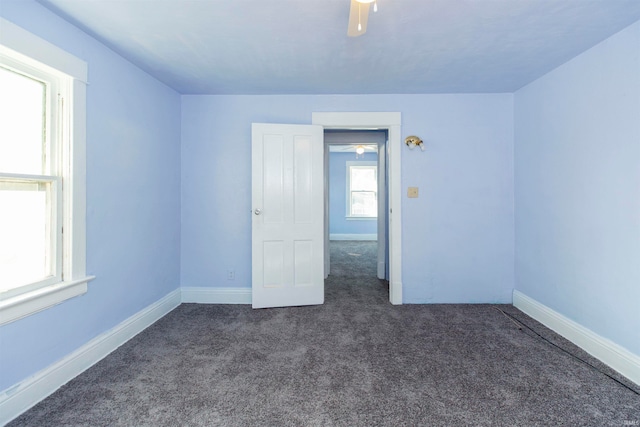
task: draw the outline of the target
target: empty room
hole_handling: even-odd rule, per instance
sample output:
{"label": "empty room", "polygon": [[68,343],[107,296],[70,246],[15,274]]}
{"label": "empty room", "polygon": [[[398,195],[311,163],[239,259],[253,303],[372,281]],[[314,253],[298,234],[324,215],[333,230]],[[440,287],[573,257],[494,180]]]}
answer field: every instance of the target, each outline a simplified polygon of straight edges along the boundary
{"label": "empty room", "polygon": [[229,426],[640,425],[640,0],[0,0],[0,425]]}

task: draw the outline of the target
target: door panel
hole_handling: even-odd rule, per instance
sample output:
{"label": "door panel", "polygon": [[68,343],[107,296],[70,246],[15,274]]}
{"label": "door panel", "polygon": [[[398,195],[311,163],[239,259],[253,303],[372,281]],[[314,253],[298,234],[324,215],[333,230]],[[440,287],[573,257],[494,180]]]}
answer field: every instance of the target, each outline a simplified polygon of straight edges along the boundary
{"label": "door panel", "polygon": [[313,279],[312,275],[313,267],[312,265],[313,261],[313,242],[309,240],[305,240],[303,241],[299,240],[294,242],[294,286],[298,287],[307,286],[313,286]]}
{"label": "door panel", "polygon": [[321,126],[302,125],[252,124],[252,133],[252,304],[254,308],[323,304],[324,298],[324,274],[323,231],[324,227],[323,190],[323,130]]}
{"label": "door panel", "polygon": [[280,288],[283,286],[284,258],[284,245],[282,241],[266,241],[263,245],[264,250],[262,256],[264,266],[263,283],[263,287],[274,288]]}
{"label": "door panel", "polygon": [[313,204],[313,150],[311,138],[304,136],[296,136],[294,139],[294,191],[293,195],[294,199],[294,216],[296,224],[308,224],[313,222],[313,214],[312,210]]}
{"label": "door panel", "polygon": [[262,163],[263,169],[264,200],[262,204],[262,213],[264,222],[271,224],[282,224],[284,220],[284,173],[284,141],[281,135],[265,135],[264,142],[263,159]]}

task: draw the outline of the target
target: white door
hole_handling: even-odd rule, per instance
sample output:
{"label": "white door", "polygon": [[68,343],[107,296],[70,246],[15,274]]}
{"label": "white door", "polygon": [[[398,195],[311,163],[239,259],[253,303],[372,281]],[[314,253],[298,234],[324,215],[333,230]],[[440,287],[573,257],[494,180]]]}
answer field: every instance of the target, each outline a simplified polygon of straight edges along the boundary
{"label": "white door", "polygon": [[253,123],[252,128],[252,307],[257,308],[322,304],[324,300],[324,250],[323,246],[324,212],[323,203],[324,199],[323,164],[324,150],[322,126]]}

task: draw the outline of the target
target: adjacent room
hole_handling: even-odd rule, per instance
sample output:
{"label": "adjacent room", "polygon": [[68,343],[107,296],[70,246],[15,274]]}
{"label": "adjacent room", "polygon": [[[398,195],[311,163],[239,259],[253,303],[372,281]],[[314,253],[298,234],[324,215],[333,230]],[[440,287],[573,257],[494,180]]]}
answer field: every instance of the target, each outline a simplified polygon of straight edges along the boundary
{"label": "adjacent room", "polygon": [[640,425],[640,1],[631,0],[330,0],[319,2],[292,0],[0,0],[0,426],[62,425]]}

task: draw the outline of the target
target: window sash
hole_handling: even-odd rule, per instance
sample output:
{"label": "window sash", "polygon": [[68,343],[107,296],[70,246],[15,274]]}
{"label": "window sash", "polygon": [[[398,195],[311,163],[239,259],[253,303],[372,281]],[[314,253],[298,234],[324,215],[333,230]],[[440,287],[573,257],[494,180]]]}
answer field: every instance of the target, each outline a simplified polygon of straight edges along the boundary
{"label": "window sash", "polygon": [[64,218],[61,170],[61,153],[64,128],[63,123],[62,99],[59,94],[62,87],[60,79],[54,75],[36,67],[2,55],[2,67],[7,70],[42,83],[44,87],[43,114],[43,127],[42,176],[30,173],[9,173],[0,170],[0,181],[6,189],[13,187],[17,189],[35,184],[45,185],[49,188],[46,192],[45,237],[45,252],[44,256],[45,274],[42,278],[28,283],[2,284],[0,288],[0,301],[1,301],[63,281],[63,242],[62,228]]}
{"label": "window sash", "polygon": [[[358,190],[353,192],[352,190],[350,200],[351,201],[350,208],[351,217],[364,217],[368,218],[377,217],[377,193],[374,191],[362,191]],[[358,195],[366,196],[370,196],[370,198],[373,198],[375,206],[374,207],[373,212],[369,214],[365,212],[355,212],[356,203],[356,199]]]}
{"label": "window sash", "polygon": [[45,233],[46,237],[45,244],[45,276],[33,282],[0,288],[0,301],[62,281],[62,202],[61,179],[55,176],[38,175],[0,174],[0,191],[24,190],[33,185],[46,186],[45,225]]}
{"label": "window sash", "polygon": [[[1,54],[0,52],[1,67],[7,70],[42,83],[45,85],[44,104],[44,120],[43,161],[41,173],[47,175],[60,175],[60,160],[61,156],[60,149],[60,140],[62,136],[62,114],[59,110],[61,102],[58,95],[61,91],[63,86],[59,78],[36,67],[21,62]],[[26,171],[16,171],[16,173],[23,173]]]}
{"label": "window sash", "polygon": [[[377,218],[378,214],[377,209],[377,164],[374,162],[361,162],[347,162],[346,199],[346,214],[347,218]],[[370,214],[354,213],[354,194],[373,194],[376,201],[376,209]],[[358,186],[353,179],[353,172],[358,169],[363,170],[372,170],[375,178],[375,185],[369,186]]]}
{"label": "window sash", "polygon": [[[353,165],[349,167],[350,179],[350,186],[352,191],[377,191],[377,166],[357,166]],[[374,185],[370,187],[367,185],[365,185],[361,182],[359,183],[355,176],[358,171],[369,171],[373,172],[373,176],[375,181]]]}

